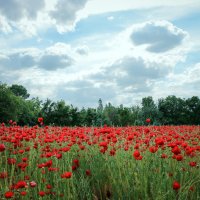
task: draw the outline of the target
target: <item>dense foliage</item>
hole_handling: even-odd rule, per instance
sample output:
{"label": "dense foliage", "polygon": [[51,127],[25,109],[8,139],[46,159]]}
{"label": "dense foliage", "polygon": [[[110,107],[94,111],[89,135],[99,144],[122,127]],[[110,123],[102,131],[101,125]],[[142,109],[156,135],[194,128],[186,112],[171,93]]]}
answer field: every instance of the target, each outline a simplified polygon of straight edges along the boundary
{"label": "dense foliage", "polygon": [[11,120],[15,121],[20,125],[35,125],[38,117],[42,117],[46,120],[43,122],[47,125],[68,126],[101,126],[105,124],[110,126],[145,125],[145,119],[150,118],[153,125],[179,125],[183,124],[188,125],[198,125],[200,122],[199,118],[200,114],[200,101],[199,97],[195,96],[187,99],[183,99],[175,96],[169,96],[165,98],[159,99],[156,103],[151,96],[143,98],[141,105],[128,107],[121,105],[116,107],[109,103],[103,105],[101,98],[97,104],[97,108],[84,108],[80,109],[71,105],[67,105],[65,101],[62,100],[55,102],[49,99],[42,101],[38,98],[34,98],[30,99],[26,88],[20,85],[15,85],[9,86],[5,84],[0,84],[0,122],[8,123]]}

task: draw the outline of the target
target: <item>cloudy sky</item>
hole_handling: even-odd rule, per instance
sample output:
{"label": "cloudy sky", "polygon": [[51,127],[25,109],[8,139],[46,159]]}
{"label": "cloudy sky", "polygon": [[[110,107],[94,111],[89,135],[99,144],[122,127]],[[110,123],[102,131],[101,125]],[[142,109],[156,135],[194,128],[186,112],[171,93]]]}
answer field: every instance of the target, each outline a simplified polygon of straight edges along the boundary
{"label": "cloudy sky", "polygon": [[123,104],[128,106],[138,104],[143,97],[152,96],[155,100],[170,95],[174,95],[184,98],[195,96],[200,96],[200,21],[200,0],[194,0],[102,0],[4,0],[0,0],[0,81],[9,84],[19,84],[25,86],[33,98],[38,97],[44,100],[48,98],[56,101],[62,99],[68,103],[80,107],[92,107],[97,106],[99,97],[105,103],[110,102],[115,105]]}

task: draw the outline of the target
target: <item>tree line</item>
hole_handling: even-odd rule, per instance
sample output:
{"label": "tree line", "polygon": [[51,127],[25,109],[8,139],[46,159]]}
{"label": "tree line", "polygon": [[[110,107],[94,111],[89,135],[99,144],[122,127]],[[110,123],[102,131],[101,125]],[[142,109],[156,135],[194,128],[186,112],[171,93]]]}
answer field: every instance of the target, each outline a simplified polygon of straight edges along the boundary
{"label": "tree line", "polygon": [[173,95],[168,96],[165,98],[159,98],[156,103],[151,96],[145,97],[142,100],[141,105],[135,105],[128,107],[123,105],[113,106],[110,102],[104,105],[100,98],[96,108],[80,108],[66,104],[66,102],[62,100],[55,102],[49,99],[43,101],[38,98],[30,98],[27,89],[23,86],[14,84],[10,86],[0,83],[0,122],[8,123],[10,120],[14,121],[19,125],[25,125],[32,126],[37,124],[38,117],[43,117],[45,125],[66,126],[101,126],[105,125],[114,126],[121,126],[144,125],[146,124],[146,119],[150,117],[152,125],[196,125],[200,124],[200,100],[198,96],[194,96],[186,99],[177,97]]}

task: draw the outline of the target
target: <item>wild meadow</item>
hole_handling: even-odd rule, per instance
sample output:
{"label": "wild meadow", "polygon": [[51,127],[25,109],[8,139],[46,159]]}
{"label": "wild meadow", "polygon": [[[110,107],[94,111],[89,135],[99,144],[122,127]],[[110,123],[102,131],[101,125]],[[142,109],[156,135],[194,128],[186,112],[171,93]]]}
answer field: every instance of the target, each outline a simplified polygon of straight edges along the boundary
{"label": "wild meadow", "polygon": [[[63,127],[38,125],[31,127],[25,126],[21,127],[13,123],[7,127],[3,122],[0,126],[0,200],[13,199],[20,200],[41,199],[88,200],[106,199],[137,200],[196,200],[200,199],[200,126],[142,126],[110,127],[106,126],[100,127]],[[38,119],[42,125],[42,120]]]}

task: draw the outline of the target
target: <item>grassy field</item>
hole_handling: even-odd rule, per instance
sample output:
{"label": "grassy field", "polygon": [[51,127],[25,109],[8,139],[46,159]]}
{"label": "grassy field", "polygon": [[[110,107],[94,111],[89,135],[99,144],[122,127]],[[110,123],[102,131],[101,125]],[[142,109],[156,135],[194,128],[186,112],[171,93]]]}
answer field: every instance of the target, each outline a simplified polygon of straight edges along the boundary
{"label": "grassy field", "polygon": [[167,126],[121,127],[76,127],[72,128],[68,127],[50,127],[46,126],[22,127],[15,125],[8,127],[3,124],[0,127],[0,199],[14,199],[18,200],[25,199],[42,199],[87,200],[107,199],[136,200],[196,200],[200,199],[200,126]]}

